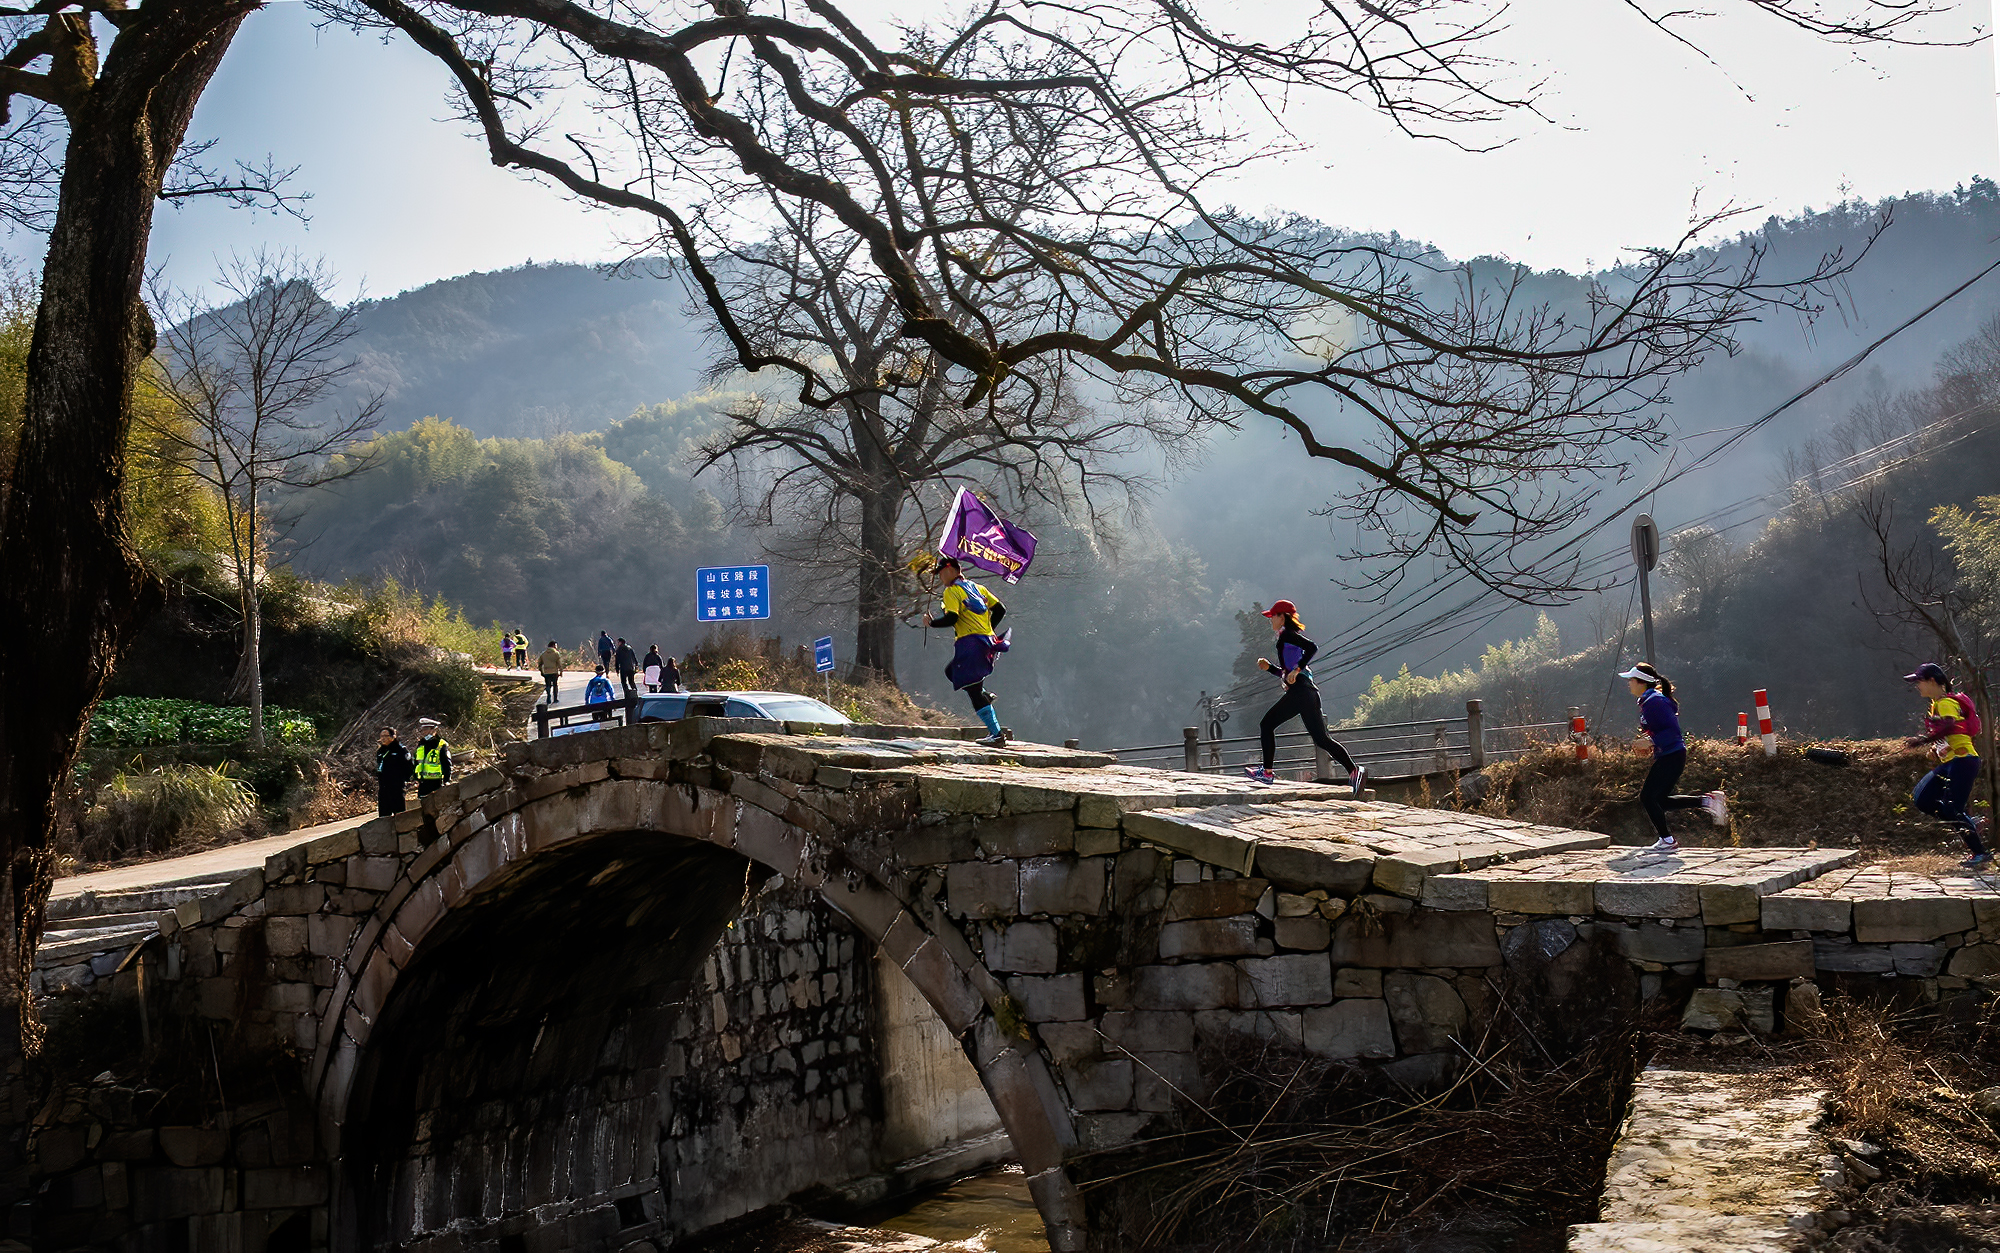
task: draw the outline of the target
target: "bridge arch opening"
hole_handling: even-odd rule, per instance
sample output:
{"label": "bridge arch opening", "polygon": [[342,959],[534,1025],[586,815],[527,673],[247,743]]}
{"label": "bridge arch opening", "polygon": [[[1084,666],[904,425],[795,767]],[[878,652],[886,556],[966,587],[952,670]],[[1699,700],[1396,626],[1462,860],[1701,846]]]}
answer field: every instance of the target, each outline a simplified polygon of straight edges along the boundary
{"label": "bridge arch opening", "polygon": [[[644,829],[582,835],[531,849],[517,814],[514,836],[498,832],[491,867],[427,927],[360,1032],[358,1064],[329,1073],[322,1106],[339,1128],[342,1163],[333,1210],[336,1250],[512,1248],[519,1239],[576,1250],[648,1248],[827,1180],[867,1177],[928,1136],[974,1128],[983,1116],[999,1121],[984,1091],[953,1085],[931,1117],[911,1116],[908,1089],[935,1086],[950,1065],[924,1053],[923,1034],[959,1047],[967,990],[957,988],[958,1031],[944,1025],[922,971],[905,978],[881,932],[911,925],[881,887],[843,875],[841,910],[771,866],[715,841],[712,826],[687,835]],[[898,1057],[878,1054],[885,1026],[899,1015],[905,1028]],[[326,1017],[350,1026],[366,993]]]}

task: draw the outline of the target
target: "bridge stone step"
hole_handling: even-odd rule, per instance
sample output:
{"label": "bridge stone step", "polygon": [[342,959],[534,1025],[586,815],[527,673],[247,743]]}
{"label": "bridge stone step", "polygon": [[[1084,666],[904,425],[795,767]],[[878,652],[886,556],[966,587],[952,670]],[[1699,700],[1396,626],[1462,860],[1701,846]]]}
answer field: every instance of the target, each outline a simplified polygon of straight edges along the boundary
{"label": "bridge stone step", "polygon": [[1632,918],[1689,919],[1698,917],[1711,926],[1759,921],[1762,900],[1847,864],[1859,855],[1853,850],[1758,849],[1683,849],[1667,855],[1627,847],[1557,853],[1514,864],[1498,864],[1465,873],[1435,876],[1426,884],[1422,902],[1435,908],[1549,915],[1608,915]]}
{"label": "bridge stone step", "polygon": [[1431,876],[1566,850],[1598,848],[1609,844],[1607,835],[1537,825],[1491,816],[1326,798],[1323,788],[1315,799],[1213,806],[1190,812],[1149,812],[1126,818],[1125,829],[1130,835],[1245,874],[1253,873],[1299,891],[1319,889],[1346,894],[1373,887],[1418,900]]}
{"label": "bridge stone step", "polygon": [[1820,1208],[1822,1146],[1813,1128],[1821,1113],[1824,1091],[1795,1077],[1772,1072],[1715,1073],[1649,1068],[1637,1080],[1625,1123],[1608,1163],[1598,1222],[1569,1228],[1569,1253],[1773,1253],[1791,1247],[1790,1218]]}
{"label": "bridge stone step", "polygon": [[111,915],[141,915],[152,918],[185,902],[202,898],[226,886],[228,880],[205,877],[197,881],[126,892],[86,893],[50,898],[47,914],[49,924],[79,925],[83,919]]}

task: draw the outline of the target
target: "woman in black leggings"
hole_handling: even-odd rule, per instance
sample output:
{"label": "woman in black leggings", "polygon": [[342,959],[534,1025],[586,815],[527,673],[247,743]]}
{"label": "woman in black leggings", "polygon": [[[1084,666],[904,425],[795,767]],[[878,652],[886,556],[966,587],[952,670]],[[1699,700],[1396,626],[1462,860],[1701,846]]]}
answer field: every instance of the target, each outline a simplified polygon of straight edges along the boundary
{"label": "woman in black leggings", "polygon": [[1253,781],[1276,783],[1274,772],[1276,728],[1297,716],[1314,742],[1347,770],[1354,797],[1360,799],[1365,787],[1365,772],[1328,732],[1319,697],[1309,666],[1318,646],[1301,632],[1303,624],[1292,601],[1279,600],[1263,613],[1277,632],[1278,664],[1259,658],[1259,669],[1280,674],[1286,688],[1279,701],[1266,712],[1260,723],[1262,767],[1245,769]]}

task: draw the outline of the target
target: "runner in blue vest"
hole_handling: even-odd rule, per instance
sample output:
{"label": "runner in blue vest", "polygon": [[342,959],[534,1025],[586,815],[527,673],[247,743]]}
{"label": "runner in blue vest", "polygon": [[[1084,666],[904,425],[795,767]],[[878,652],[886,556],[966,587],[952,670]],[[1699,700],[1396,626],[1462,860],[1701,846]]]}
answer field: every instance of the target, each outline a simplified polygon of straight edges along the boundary
{"label": "runner in blue vest", "polygon": [[1246,773],[1255,781],[1275,784],[1276,728],[1298,716],[1312,740],[1347,771],[1354,798],[1361,799],[1365,789],[1366,772],[1329,733],[1309,664],[1317,651],[1317,645],[1302,633],[1303,623],[1292,601],[1280,599],[1263,612],[1277,633],[1278,663],[1259,657],[1259,669],[1280,675],[1285,687],[1281,699],[1266,712],[1260,724],[1262,767],[1246,767]]}
{"label": "runner in blue vest", "polygon": [[1671,682],[1649,663],[1641,663],[1620,674],[1638,701],[1642,735],[1635,742],[1636,749],[1649,749],[1654,759],[1638,798],[1659,836],[1651,851],[1666,853],[1678,851],[1679,844],[1667,825],[1667,811],[1701,808],[1717,827],[1728,825],[1726,799],[1719,789],[1699,796],[1672,793],[1686,768],[1687,753]]}

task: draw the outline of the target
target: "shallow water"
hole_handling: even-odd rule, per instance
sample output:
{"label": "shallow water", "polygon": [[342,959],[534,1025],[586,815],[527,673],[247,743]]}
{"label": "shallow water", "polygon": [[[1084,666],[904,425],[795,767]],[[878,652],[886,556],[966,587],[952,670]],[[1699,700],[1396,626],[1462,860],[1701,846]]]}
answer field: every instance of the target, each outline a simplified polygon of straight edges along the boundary
{"label": "shallow water", "polygon": [[1018,1166],[1009,1166],[962,1180],[940,1191],[920,1195],[904,1208],[870,1216],[868,1225],[883,1230],[927,1237],[973,1253],[1049,1253],[1044,1225],[1030,1195],[1024,1174]]}

